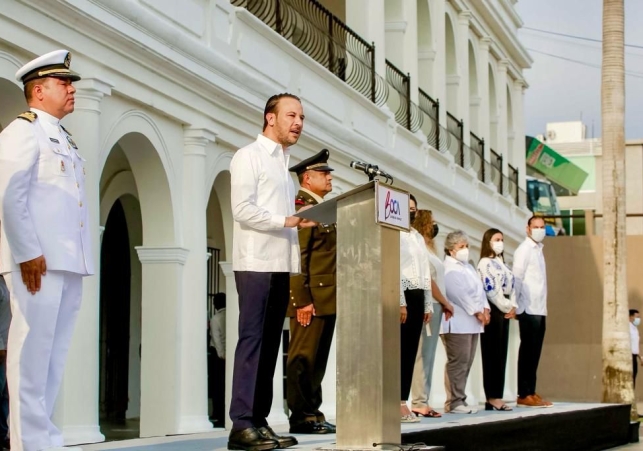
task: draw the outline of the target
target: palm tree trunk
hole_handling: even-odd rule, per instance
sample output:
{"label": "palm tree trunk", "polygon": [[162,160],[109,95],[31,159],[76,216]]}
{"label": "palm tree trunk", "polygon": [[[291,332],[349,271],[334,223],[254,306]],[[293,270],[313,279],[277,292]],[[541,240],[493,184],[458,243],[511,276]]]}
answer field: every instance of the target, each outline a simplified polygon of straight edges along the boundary
{"label": "palm tree trunk", "polygon": [[602,97],[603,198],[604,221],[603,226],[604,266],[603,336],[602,344],[603,352],[603,402],[628,404],[632,404],[632,420],[637,418],[632,379],[632,364],[628,318],[625,233],[626,218],[625,209],[625,150],[624,127],[625,90],[624,77],[624,0],[603,0],[603,34]]}

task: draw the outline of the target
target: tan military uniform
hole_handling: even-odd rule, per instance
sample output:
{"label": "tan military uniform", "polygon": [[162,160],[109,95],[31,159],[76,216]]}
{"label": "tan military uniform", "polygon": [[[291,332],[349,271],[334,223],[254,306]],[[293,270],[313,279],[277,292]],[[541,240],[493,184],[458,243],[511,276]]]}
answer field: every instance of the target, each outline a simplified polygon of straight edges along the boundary
{"label": "tan military uniform", "polygon": [[[287,367],[287,394],[288,406],[292,413],[290,420],[291,426],[308,421],[326,422],[323,413],[319,411],[322,401],[321,385],[325,372],[335,326],[336,300],[336,224],[320,224],[316,227],[300,229],[299,234],[302,274],[291,277],[288,313],[290,319],[290,338]],[[297,309],[312,304],[315,309],[315,314],[309,326],[305,327],[298,323],[296,316]],[[314,205],[318,203],[308,192],[300,190],[296,198],[296,210],[306,205]]]}

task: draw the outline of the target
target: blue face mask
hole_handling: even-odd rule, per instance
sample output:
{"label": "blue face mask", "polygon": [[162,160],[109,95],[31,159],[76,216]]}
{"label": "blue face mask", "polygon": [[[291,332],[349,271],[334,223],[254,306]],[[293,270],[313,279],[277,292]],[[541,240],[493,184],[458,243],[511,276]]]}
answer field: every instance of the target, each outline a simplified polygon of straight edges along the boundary
{"label": "blue face mask", "polygon": [[641,319],[642,318],[638,317],[633,320],[633,324],[637,327],[640,325]]}

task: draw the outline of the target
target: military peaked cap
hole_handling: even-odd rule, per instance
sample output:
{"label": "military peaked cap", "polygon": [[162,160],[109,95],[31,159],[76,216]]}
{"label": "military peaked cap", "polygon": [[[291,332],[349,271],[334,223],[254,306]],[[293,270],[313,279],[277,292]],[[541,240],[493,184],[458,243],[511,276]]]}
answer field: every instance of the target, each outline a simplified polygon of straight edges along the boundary
{"label": "military peaked cap", "polygon": [[80,75],[70,70],[71,54],[68,50],[56,50],[41,56],[27,63],[16,72],[16,80],[25,84],[30,81],[39,78],[44,78],[49,77],[70,79],[73,81],[77,81],[81,79]]}
{"label": "military peaked cap", "polygon": [[333,171],[333,169],[328,166],[328,161],[330,154],[329,149],[324,149],[315,155],[309,158],[302,161],[296,165],[291,167],[288,171],[294,172],[298,175],[310,170],[321,171]]}

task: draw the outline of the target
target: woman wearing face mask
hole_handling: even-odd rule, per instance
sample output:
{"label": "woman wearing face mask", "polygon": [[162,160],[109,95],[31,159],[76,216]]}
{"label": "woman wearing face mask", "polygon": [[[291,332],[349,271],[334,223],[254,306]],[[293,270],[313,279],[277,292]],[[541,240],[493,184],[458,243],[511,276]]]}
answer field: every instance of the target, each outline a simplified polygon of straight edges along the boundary
{"label": "woman wearing face mask", "polygon": [[485,326],[484,333],[481,337],[481,347],[483,371],[483,381],[486,397],[485,410],[495,410],[508,411],[513,410],[502,401],[504,391],[504,387],[509,335],[509,322],[511,318],[515,318],[517,306],[514,288],[514,278],[510,269],[505,265],[503,256],[504,246],[504,237],[500,230],[492,228],[485,232],[482,241],[480,260],[478,264],[478,270],[490,307],[490,322]]}
{"label": "woman wearing face mask", "polygon": [[[401,369],[401,421],[407,423],[421,421],[409,409],[406,403],[409,397],[412,382],[413,370],[423,324],[430,321],[433,310],[431,291],[431,277],[428,252],[425,246],[423,237],[412,227],[410,232],[400,232],[400,311],[401,333],[400,337],[401,351],[400,357]],[[414,220],[417,208],[416,198],[410,195],[410,214],[411,224]]]}
{"label": "woman wearing face mask", "polygon": [[433,315],[429,324],[430,333],[429,337],[423,330],[421,337],[415,363],[411,390],[412,406],[412,412],[417,415],[432,418],[439,418],[441,414],[431,408],[428,402],[431,389],[433,368],[442,314],[444,309],[445,320],[449,320],[453,312],[453,307],[443,294],[445,290],[444,281],[444,266],[436,251],[434,240],[438,233],[438,226],[433,219],[432,212],[427,210],[418,210],[412,225],[424,239],[428,251],[431,276],[431,288],[433,307]]}
{"label": "woman wearing face mask", "polygon": [[452,413],[477,413],[476,409],[469,408],[466,403],[466,383],[475,355],[479,334],[484,332],[484,327],[489,321],[489,305],[477,271],[468,263],[469,257],[469,245],[467,235],[461,231],[455,231],[448,234],[445,240],[445,281],[446,297],[454,305],[454,314],[450,320],[442,322],[442,338],[447,356],[447,361],[445,373],[445,386],[447,397],[445,404],[445,411]]}

